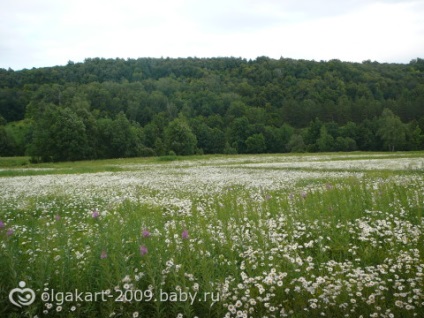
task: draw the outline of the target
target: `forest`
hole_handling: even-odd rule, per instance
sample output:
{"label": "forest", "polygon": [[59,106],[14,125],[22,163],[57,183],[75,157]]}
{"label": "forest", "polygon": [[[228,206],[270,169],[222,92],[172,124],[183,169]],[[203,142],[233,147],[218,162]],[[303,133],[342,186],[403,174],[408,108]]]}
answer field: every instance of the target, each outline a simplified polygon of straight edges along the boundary
{"label": "forest", "polygon": [[0,69],[0,156],[31,156],[33,162],[89,160],[94,159],[168,155],[269,153],[302,152],[424,150],[424,59],[417,58],[406,64],[391,64],[366,61],[359,63],[343,62],[338,60],[320,61],[296,60],[287,58],[273,59],[261,56],[253,60],[230,57],[217,58],[159,58],[117,59],[89,58],[80,63],[68,62],[66,66],[26,69],[17,71]]}

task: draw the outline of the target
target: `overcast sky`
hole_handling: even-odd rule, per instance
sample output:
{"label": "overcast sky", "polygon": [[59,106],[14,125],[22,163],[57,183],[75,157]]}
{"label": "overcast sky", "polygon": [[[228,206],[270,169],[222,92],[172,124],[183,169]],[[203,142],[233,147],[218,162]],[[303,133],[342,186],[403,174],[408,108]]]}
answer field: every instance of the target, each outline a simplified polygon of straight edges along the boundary
{"label": "overcast sky", "polygon": [[275,58],[283,57],[296,59],[321,60],[339,59],[343,61],[361,62],[365,60],[384,62],[409,63],[411,59],[424,56],[424,0],[207,0],[9,0],[0,0],[0,68],[10,68],[17,70],[24,68],[64,65],[69,61],[80,62],[89,57],[122,58],[155,57],[216,57],[231,56],[253,59],[260,55]]}

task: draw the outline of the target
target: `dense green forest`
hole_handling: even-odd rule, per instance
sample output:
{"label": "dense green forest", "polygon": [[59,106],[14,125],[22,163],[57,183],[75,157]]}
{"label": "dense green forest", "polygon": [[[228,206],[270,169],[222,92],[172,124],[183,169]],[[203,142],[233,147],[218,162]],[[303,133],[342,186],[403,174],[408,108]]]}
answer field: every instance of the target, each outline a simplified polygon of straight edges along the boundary
{"label": "dense green forest", "polygon": [[254,60],[235,58],[168,58],[112,59],[90,58],[81,63],[68,62],[67,66],[60,66],[17,71],[0,69],[0,156],[30,155],[34,161],[55,161],[161,155],[172,153],[183,155],[199,153],[263,153],[372,150],[379,151],[414,150],[424,149],[424,60],[418,58],[407,64],[383,64],[375,62],[351,63],[334,60],[317,62],[313,61],[259,57]]}

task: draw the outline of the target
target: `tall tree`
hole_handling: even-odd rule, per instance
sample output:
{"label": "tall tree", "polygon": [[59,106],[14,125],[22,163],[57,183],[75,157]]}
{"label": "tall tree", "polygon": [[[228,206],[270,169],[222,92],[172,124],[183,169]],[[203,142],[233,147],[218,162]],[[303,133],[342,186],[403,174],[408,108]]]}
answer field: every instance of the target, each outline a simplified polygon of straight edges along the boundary
{"label": "tall tree", "polygon": [[197,144],[197,139],[195,135],[194,135],[185,118],[179,117],[170,122],[165,130],[165,143],[167,151],[172,151],[179,155],[191,155],[195,153]]}
{"label": "tall tree", "polygon": [[260,153],[264,152],[266,148],[265,139],[265,138],[262,133],[258,134],[254,134],[250,136],[246,139],[246,151],[249,153]]}
{"label": "tall tree", "polygon": [[327,129],[325,125],[323,125],[320,130],[320,135],[316,142],[319,151],[323,152],[327,152],[335,150],[334,149],[334,139],[327,131]]}
{"label": "tall tree", "polygon": [[405,142],[406,130],[405,126],[402,122],[398,116],[394,115],[392,111],[388,109],[384,109],[379,121],[379,128],[377,133],[383,141],[386,148],[390,151],[394,151]]}
{"label": "tall tree", "polygon": [[29,151],[30,155],[36,160],[49,161],[69,161],[80,160],[86,158],[88,149],[86,130],[83,121],[70,109],[50,105],[41,116],[36,119],[35,127],[33,135],[33,139]]}
{"label": "tall tree", "polygon": [[228,138],[230,142],[232,147],[236,149],[238,153],[246,153],[247,149],[246,143],[246,139],[250,136],[250,125],[248,120],[245,116],[235,119],[231,125],[228,130],[229,134]]}
{"label": "tall tree", "polygon": [[13,156],[15,153],[15,145],[14,141],[11,137],[6,130],[4,126],[0,126],[0,156]]}

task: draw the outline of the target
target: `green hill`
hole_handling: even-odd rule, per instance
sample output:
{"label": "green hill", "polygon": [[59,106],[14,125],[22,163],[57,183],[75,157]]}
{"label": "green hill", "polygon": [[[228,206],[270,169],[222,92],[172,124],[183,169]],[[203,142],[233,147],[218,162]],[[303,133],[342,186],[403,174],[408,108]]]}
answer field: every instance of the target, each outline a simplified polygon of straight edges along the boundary
{"label": "green hill", "polygon": [[424,150],[424,59],[416,59],[407,64],[382,64],[375,62],[351,63],[334,60],[325,62],[259,57],[255,61],[237,58],[125,59],[87,59],[82,63],[69,62],[63,66],[16,71],[0,69],[0,156],[31,154],[34,160],[55,161],[157,155],[167,154],[171,151],[177,154],[208,153],[268,153],[310,151],[393,150]]}

